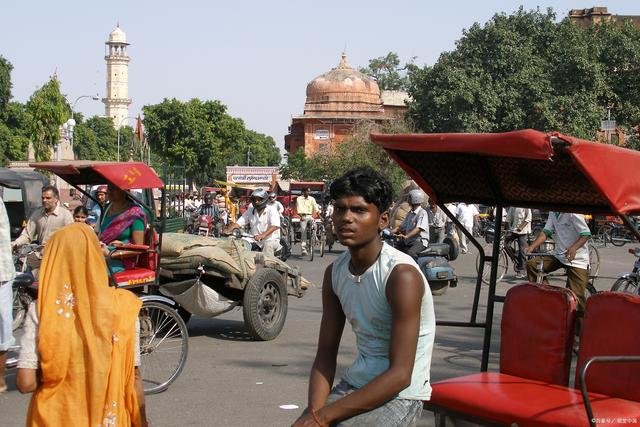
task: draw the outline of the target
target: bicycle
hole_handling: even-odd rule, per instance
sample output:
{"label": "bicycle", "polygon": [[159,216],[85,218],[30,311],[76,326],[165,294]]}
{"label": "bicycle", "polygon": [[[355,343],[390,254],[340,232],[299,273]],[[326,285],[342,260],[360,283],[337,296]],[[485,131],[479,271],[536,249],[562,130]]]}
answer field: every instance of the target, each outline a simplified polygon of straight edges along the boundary
{"label": "bicycle", "polygon": [[[551,257],[555,255],[545,252],[530,252],[525,255],[529,258],[538,258],[537,269],[536,283],[541,284],[543,283],[545,278],[550,277],[559,277],[567,275],[566,268],[564,268],[564,273],[560,274],[553,274],[553,272],[548,273],[544,273],[544,257]],[[597,274],[591,274],[591,270],[588,268],[589,274],[587,284],[585,290],[585,300],[592,295],[594,295],[600,292],[596,289],[594,284]]]}
{"label": "bicycle", "polygon": [[[505,246],[504,243],[505,236],[501,234],[500,246],[500,250],[498,258],[496,282],[501,281],[509,270],[509,259],[514,266],[517,265],[518,251],[514,240],[511,245]],[[590,272],[592,272],[594,277],[598,277],[600,265],[600,254],[595,244],[590,241],[587,244],[588,247]],[[556,245],[552,240],[548,240],[541,245],[542,251],[540,252],[549,255]],[[482,280],[484,284],[489,284],[490,269],[486,268],[483,271]],[[479,274],[480,266],[480,253],[476,258],[476,270]]]}
{"label": "bicycle", "polygon": [[631,273],[625,273],[618,277],[618,278],[611,287],[611,291],[620,292],[624,292],[637,295],[640,295],[640,286],[638,272],[640,269],[640,248],[636,247],[636,248],[627,250],[636,257],[633,269]]}

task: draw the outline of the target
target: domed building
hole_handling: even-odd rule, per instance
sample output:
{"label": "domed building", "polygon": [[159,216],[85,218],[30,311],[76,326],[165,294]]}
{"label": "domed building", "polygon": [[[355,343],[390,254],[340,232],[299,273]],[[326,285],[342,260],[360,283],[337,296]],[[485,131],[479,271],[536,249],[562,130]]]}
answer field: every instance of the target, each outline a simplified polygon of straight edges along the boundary
{"label": "domed building", "polygon": [[293,117],[289,130],[289,134],[285,136],[285,148],[290,154],[302,147],[308,157],[317,152],[329,151],[337,143],[342,141],[352,134],[355,125],[361,120],[383,121],[403,114],[406,110],[404,102],[407,97],[406,92],[386,91],[381,92],[375,80],[348,65],[346,56],[343,52],[339,65],[314,79],[307,85],[304,111],[302,115]]}

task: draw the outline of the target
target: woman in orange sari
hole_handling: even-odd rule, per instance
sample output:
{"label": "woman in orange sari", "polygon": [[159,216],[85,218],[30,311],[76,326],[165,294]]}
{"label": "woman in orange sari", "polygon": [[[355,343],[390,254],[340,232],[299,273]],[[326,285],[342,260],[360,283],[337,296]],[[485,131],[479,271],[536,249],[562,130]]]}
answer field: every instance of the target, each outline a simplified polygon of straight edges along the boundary
{"label": "woman in orange sari", "polygon": [[84,224],[74,223],[56,232],[48,242],[40,273],[40,283],[37,307],[37,358],[40,370],[18,368],[17,387],[24,392],[35,390],[30,403],[26,426],[141,426],[141,416],[135,386],[134,362],[135,348],[135,323],[142,302],[129,291],[109,287],[104,258],[94,232]]}

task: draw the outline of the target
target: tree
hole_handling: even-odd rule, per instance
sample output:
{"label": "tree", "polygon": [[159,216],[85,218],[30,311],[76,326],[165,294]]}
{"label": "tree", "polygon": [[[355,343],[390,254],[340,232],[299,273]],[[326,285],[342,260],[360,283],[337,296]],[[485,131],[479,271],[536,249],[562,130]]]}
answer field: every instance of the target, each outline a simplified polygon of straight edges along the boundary
{"label": "tree", "polygon": [[433,67],[426,66],[410,74],[409,92],[413,100],[410,104],[409,115],[421,132],[496,132],[527,128],[549,131],[555,130],[588,139],[594,138],[611,100],[634,99],[628,103],[617,101],[619,117],[637,124],[638,64],[640,60],[640,30],[628,25],[601,24],[585,30],[567,19],[556,24],[554,11],[525,11],[521,8],[513,15],[497,14],[483,26],[475,24],[457,41],[455,50],[443,53]]}
{"label": "tree", "polygon": [[0,117],[11,98],[11,90],[12,86],[11,81],[11,72],[13,68],[12,64],[10,62],[0,55]]}
{"label": "tree", "polygon": [[247,150],[250,146],[253,156],[252,164],[279,164],[279,154],[272,138],[246,129],[242,120],[229,116],[226,111],[226,106],[218,101],[204,101],[193,99],[187,102],[181,102],[175,99],[165,99],[162,103],[143,107],[146,133],[153,152],[157,152],[168,164],[183,165],[188,179],[192,179],[199,184],[211,183],[212,179],[226,179],[226,166],[230,164],[245,164]]}
{"label": "tree", "polygon": [[372,77],[377,80],[378,85],[381,90],[406,90],[409,84],[408,74],[417,67],[413,63],[415,57],[408,63],[400,67],[400,60],[398,54],[394,52],[390,52],[385,56],[383,56],[369,60],[369,66],[359,68],[359,71]]}
{"label": "tree", "polygon": [[35,157],[36,161],[50,160],[51,149],[56,146],[60,138],[60,127],[70,116],[71,109],[63,95],[60,92],[60,86],[59,81],[55,78],[51,78],[47,83],[33,93],[26,105],[26,110],[30,117],[30,135],[33,145]]}
{"label": "tree", "polygon": [[317,181],[331,181],[351,169],[361,166],[369,166],[378,171],[390,180],[397,194],[399,194],[403,184],[408,178],[402,170],[388,155],[383,149],[371,142],[369,136],[371,132],[382,133],[406,133],[411,131],[410,127],[405,121],[400,120],[381,123],[362,121],[356,127],[352,135],[337,145],[333,151],[325,153],[317,153],[309,158],[306,157],[303,149],[299,149],[295,152],[287,156],[287,164],[281,167],[281,175],[286,179]]}

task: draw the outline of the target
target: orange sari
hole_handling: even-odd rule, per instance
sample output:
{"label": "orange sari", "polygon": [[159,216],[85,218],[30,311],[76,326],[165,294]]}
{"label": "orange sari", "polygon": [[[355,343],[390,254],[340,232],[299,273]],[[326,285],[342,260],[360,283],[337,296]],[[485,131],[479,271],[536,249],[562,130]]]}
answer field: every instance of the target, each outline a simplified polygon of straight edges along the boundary
{"label": "orange sari", "polygon": [[27,418],[27,426],[140,426],[140,415],[134,387],[134,325],[142,302],[129,291],[109,287],[105,261],[94,232],[84,224],[72,223],[53,234],[47,244],[41,268],[38,305],[39,330],[38,339],[41,373],[40,385],[32,397]]}

